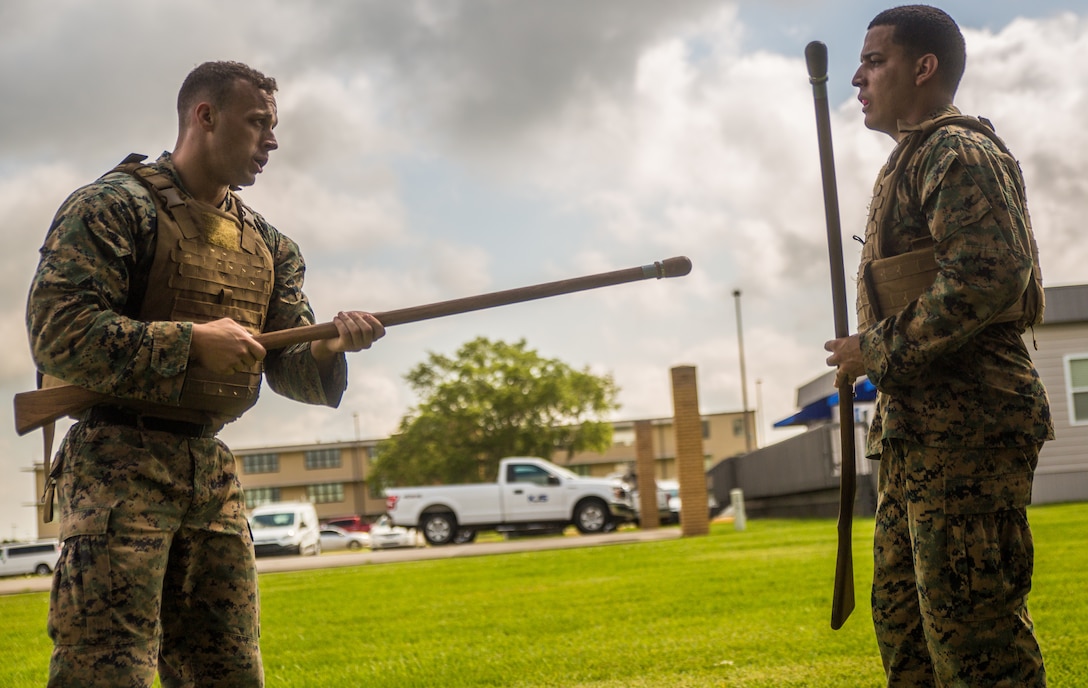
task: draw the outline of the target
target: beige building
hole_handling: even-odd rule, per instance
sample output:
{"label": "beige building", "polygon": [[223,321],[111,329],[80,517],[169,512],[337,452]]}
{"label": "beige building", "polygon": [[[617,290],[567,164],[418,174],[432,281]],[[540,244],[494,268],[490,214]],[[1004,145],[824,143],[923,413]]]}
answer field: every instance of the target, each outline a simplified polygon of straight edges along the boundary
{"label": "beige building", "polygon": [[[635,421],[621,421],[613,424],[613,445],[603,453],[585,452],[576,453],[569,458],[561,454],[554,454],[549,460],[582,475],[596,477],[602,477],[635,469]],[[702,415],[704,462],[707,469],[722,459],[745,453],[749,440],[755,448],[755,411],[747,411],[749,439],[745,435],[745,415],[742,411]],[[675,460],[676,448],[672,418],[651,419],[655,467],[655,479],[676,479],[677,475]]]}
{"label": "beige building", "polygon": [[240,467],[241,478],[249,507],[277,501],[310,501],[316,505],[319,518],[363,514],[379,515],[385,511],[384,497],[368,490],[368,477],[371,458],[374,454],[378,440],[258,448],[234,451]]}
{"label": "beige building", "polygon": [[[370,487],[368,480],[371,459],[381,439],[343,442],[279,446],[235,450],[248,505],[252,506],[275,501],[309,500],[315,504],[319,518],[326,519],[340,516],[359,515],[375,518],[385,511],[384,498]],[[582,452],[569,456],[557,454],[549,459],[582,475],[595,477],[626,473],[635,469],[635,421],[621,421],[614,424],[612,447],[602,453]],[[747,445],[743,412],[702,415],[704,446],[706,467],[724,458],[744,453]],[[657,479],[676,478],[675,456],[676,450],[671,418],[651,420]],[[58,522],[42,523],[40,504],[38,510],[38,538],[50,538],[58,536]],[[34,466],[36,494],[41,495],[43,484],[42,463]],[[749,435],[754,443],[754,410],[747,413]]]}

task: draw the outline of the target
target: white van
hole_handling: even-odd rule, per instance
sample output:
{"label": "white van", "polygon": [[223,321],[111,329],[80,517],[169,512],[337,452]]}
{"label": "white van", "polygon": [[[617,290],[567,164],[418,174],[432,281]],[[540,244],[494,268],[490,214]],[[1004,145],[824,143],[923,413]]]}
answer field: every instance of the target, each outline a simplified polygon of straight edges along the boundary
{"label": "white van", "polygon": [[285,554],[310,555],[319,554],[321,550],[319,521],[313,503],[300,501],[265,504],[254,508],[249,518],[256,556]]}
{"label": "white van", "polygon": [[0,546],[0,576],[5,576],[31,574],[45,575],[51,573],[56,566],[60,553],[60,546],[57,540],[46,540],[33,543],[5,543]]}

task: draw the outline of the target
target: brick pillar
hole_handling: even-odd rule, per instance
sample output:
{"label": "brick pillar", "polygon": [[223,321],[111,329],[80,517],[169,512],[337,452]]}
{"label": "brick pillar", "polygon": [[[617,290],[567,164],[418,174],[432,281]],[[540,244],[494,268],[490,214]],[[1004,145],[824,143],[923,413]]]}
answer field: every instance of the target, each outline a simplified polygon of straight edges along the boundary
{"label": "brick pillar", "polygon": [[699,409],[695,366],[678,366],[671,369],[672,377],[677,474],[681,504],[681,531],[683,536],[706,535],[709,531],[708,496],[706,484],[702,435],[702,422]]}
{"label": "brick pillar", "polygon": [[657,500],[657,491],[655,477],[655,459],[653,446],[652,427],[650,420],[642,420],[635,422],[636,463],[636,471],[638,478],[640,527],[644,529],[656,529],[660,524]]}

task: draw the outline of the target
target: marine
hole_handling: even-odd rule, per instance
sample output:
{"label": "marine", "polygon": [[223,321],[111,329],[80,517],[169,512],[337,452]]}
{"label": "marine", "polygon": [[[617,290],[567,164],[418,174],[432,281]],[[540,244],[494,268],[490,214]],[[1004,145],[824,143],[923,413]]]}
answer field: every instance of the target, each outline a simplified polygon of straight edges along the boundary
{"label": "marine", "polygon": [[253,184],[277,146],[276,81],[239,62],[207,62],[190,71],[178,94],[179,133],[176,147],[148,165],[133,155],[96,181],[76,190],[61,206],[45,238],[27,302],[27,330],[38,374],[110,396],[84,413],[65,435],[47,479],[57,492],[62,550],[53,578],[47,629],[53,644],[48,685],[67,688],[151,686],[157,673],[163,687],[226,686],[237,688],[264,686],[257,577],[244,493],[233,453],[215,435],[254,404],[263,378],[279,394],[301,402],[336,407],[348,382],[345,352],[369,348],[385,329],[371,313],[341,312],[333,319],[337,336],[276,350],[265,350],[255,335],[313,324],[314,315],[303,289],[305,266],[298,245],[243,203],[237,189]]}
{"label": "marine", "polygon": [[1041,276],[1020,168],[1002,141],[982,119],[966,119],[952,102],[966,64],[965,42],[957,24],[942,9],[911,4],[881,12],[870,22],[854,79],[866,126],[889,136],[897,143],[876,180],[859,270],[857,333],[826,342],[827,364],[837,368],[836,387],[863,375],[879,390],[865,454],[880,461],[873,552],[872,617],[888,687],[1046,686],[1045,665],[1027,604],[1033,576],[1033,542],[1026,511],[1042,443],[1054,437],[1048,399],[1023,337],[1043,313]]}

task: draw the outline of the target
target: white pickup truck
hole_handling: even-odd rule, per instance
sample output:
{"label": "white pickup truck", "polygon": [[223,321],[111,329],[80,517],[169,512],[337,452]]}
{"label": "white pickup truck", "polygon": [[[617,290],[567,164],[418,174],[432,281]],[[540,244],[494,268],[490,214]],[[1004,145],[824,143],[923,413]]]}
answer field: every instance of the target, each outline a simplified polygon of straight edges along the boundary
{"label": "white pickup truck", "polygon": [[428,543],[434,545],[472,541],[477,530],[496,530],[502,532],[523,532],[557,530],[573,524],[582,534],[604,532],[623,522],[633,519],[633,510],[628,496],[610,480],[585,478],[540,458],[512,457],[500,460],[498,483],[492,483],[393,488],[385,489],[387,512],[396,525],[419,529]]}

